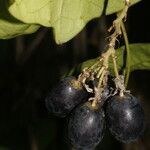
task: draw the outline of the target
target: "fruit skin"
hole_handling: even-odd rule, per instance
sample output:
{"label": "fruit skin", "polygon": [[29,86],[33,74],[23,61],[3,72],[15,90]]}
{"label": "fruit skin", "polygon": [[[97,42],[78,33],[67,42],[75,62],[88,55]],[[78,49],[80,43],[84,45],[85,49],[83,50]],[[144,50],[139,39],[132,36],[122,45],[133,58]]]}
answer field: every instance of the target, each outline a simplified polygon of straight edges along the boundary
{"label": "fruit skin", "polygon": [[84,89],[80,82],[76,80],[76,78],[72,76],[68,77],[67,77],[58,82],[58,84],[53,88],[52,89],[46,98],[45,101],[47,109],[50,113],[52,113],[57,116],[62,117],[64,117],[69,114],[72,109],[77,105],[85,100],[88,96],[88,94]]}
{"label": "fruit skin", "polygon": [[100,98],[101,100],[101,105],[104,105],[106,101],[110,96],[110,91],[109,87],[105,87],[103,91],[102,90],[102,94]]}
{"label": "fruit skin", "polygon": [[130,94],[126,94],[122,97],[121,97],[117,95],[112,97],[108,102],[106,106],[106,117],[108,126],[110,131],[115,138],[120,141],[124,143],[128,143],[134,141],[143,133],[144,127],[144,112],[142,107],[139,102],[137,98]]}
{"label": "fruit skin", "polygon": [[103,109],[99,107],[95,108],[94,109],[91,105],[91,102],[87,102],[77,107],[76,108],[71,114],[70,118],[68,122],[68,138],[71,145],[77,149],[92,149],[96,147],[99,143],[102,140],[105,127],[105,122]]}

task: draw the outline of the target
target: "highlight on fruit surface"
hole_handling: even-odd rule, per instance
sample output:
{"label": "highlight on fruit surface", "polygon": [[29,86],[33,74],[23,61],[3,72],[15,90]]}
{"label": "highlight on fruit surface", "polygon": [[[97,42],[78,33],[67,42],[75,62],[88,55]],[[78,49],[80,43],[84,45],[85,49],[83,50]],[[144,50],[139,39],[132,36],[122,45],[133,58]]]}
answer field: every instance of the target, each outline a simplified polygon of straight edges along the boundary
{"label": "highlight on fruit surface", "polygon": [[124,143],[128,143],[134,141],[143,133],[144,127],[144,112],[142,107],[137,98],[130,94],[126,93],[123,97],[121,97],[118,95],[113,96],[108,102],[106,106],[106,114],[107,124],[110,131],[115,138],[120,141]]}
{"label": "highlight on fruit surface", "polygon": [[53,87],[47,96],[45,100],[46,105],[47,109],[50,113],[52,113],[57,116],[64,117],[68,114],[69,114],[72,109],[80,103],[84,101],[85,101],[88,96],[88,92],[85,90],[84,89],[82,85],[75,77],[71,76],[69,77],[67,77],[58,82],[58,84]]}
{"label": "highlight on fruit surface", "polygon": [[91,102],[87,102],[75,108],[71,114],[71,115],[68,122],[68,138],[71,145],[76,149],[92,149],[96,147],[100,142],[102,140],[105,127],[105,122],[103,109],[101,108],[97,105],[97,107],[92,107]]}

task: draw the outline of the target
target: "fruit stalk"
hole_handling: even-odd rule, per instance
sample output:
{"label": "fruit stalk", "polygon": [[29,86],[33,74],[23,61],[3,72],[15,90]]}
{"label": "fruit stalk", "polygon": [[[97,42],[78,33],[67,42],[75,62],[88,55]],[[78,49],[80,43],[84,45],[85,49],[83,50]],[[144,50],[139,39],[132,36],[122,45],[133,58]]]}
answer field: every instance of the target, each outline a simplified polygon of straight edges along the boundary
{"label": "fruit stalk", "polygon": [[[99,81],[96,92],[102,92],[102,89],[105,85],[102,84],[105,79],[105,76],[109,75],[107,74],[109,66],[109,60],[111,55],[114,67],[114,72],[117,79],[121,81],[118,71],[116,59],[115,50],[115,46],[118,36],[122,35],[122,30],[121,26],[124,19],[126,18],[128,9],[129,7],[129,1],[126,1],[125,4],[125,6],[123,10],[118,14],[116,19],[113,21],[113,25],[110,27],[108,31],[111,32],[113,29],[114,31],[110,37],[109,38],[110,41],[109,42],[107,51],[102,54],[103,55],[99,57],[101,58],[102,57],[101,61],[102,65],[102,66],[99,70],[97,74],[98,74]],[[98,99],[97,96],[98,95],[100,94],[95,93],[95,98],[93,102],[93,106],[96,102],[94,101],[100,101],[99,97]],[[122,94],[123,96],[121,87],[119,87],[121,92],[120,92],[121,94],[121,96]]]}
{"label": "fruit stalk", "polygon": [[[102,93],[107,83],[109,63],[110,57],[111,57],[113,62],[114,68],[115,78],[116,76],[117,80],[120,80],[120,83],[122,83],[122,80],[119,74],[119,72],[117,66],[115,50],[115,47],[118,36],[122,35],[122,22],[126,19],[127,13],[129,6],[129,1],[125,1],[125,6],[123,10],[119,13],[118,12],[117,18],[113,21],[113,25],[110,27],[108,31],[111,32],[113,29],[113,33],[112,33],[109,38],[109,42],[107,50],[101,55],[95,64],[88,68],[84,69],[84,70],[79,76],[78,80],[83,83],[83,85],[87,90],[89,92],[94,92],[95,96],[92,98],[91,98],[93,101],[92,107],[93,106],[97,105],[95,104],[101,101],[101,97],[99,93]],[[86,80],[88,79],[93,80],[98,79],[98,83],[96,87],[93,88],[96,90],[92,90],[88,88],[88,85],[86,85]],[[117,85],[116,86],[117,90],[121,91],[120,92],[120,95],[123,95],[124,87],[122,90],[122,87],[119,87],[117,86],[122,84],[119,84]]]}
{"label": "fruit stalk", "polygon": [[126,60],[126,64],[125,71],[124,76],[125,74],[125,86],[127,86],[129,78],[130,72],[130,51],[128,38],[126,30],[123,21],[121,24],[121,28],[123,35],[125,43],[126,55],[127,53]]}

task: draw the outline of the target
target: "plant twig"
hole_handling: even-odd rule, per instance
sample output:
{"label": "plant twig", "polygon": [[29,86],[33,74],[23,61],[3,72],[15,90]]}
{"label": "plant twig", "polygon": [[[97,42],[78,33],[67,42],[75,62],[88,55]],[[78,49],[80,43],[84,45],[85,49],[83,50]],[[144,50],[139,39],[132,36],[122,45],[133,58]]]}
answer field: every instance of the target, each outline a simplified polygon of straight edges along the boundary
{"label": "plant twig", "polygon": [[131,61],[130,56],[130,50],[128,38],[126,30],[123,22],[121,22],[121,27],[124,39],[125,43],[125,47],[127,55],[126,58],[125,74],[125,86],[127,86],[129,78],[130,72],[130,59]]}
{"label": "plant twig", "polygon": [[[113,21],[113,25],[110,27],[108,31],[113,31],[113,32],[109,38],[109,42],[107,51],[101,54],[100,59],[97,61],[101,61],[101,68],[98,69],[96,73],[96,76],[99,80],[96,87],[93,88],[97,90],[94,90],[95,97],[89,99],[93,100],[92,105],[93,106],[95,106],[95,104],[101,101],[101,92],[102,92],[104,87],[103,83],[107,84],[106,83],[107,82],[106,79],[109,79],[105,77],[108,76],[109,60],[111,55],[113,62],[114,67],[114,71],[117,81],[119,82],[118,86],[116,86],[120,93],[120,95],[123,95],[123,93],[125,90],[124,83],[122,88],[122,86],[120,86],[123,80],[119,74],[117,66],[115,51],[115,47],[118,36],[122,35],[122,22],[126,19],[127,13],[129,6],[129,0],[125,0],[125,6],[123,10],[119,13],[118,12],[117,18]],[[96,65],[97,67],[98,62],[94,63],[96,64],[94,67],[94,69]],[[104,81],[105,79],[105,82]]]}

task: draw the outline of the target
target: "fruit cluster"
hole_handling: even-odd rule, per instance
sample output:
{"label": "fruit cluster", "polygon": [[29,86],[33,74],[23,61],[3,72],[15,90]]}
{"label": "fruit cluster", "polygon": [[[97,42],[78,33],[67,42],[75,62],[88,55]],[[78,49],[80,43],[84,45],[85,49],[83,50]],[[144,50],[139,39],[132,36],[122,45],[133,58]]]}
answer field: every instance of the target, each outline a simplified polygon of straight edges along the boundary
{"label": "fruit cluster", "polygon": [[[126,20],[127,12],[130,5],[130,0],[125,0],[125,5],[123,9],[117,14],[117,18],[113,21],[113,25],[108,30],[111,34],[108,39],[108,43],[106,47],[106,51],[104,51],[94,64],[88,68],[84,68],[77,80],[75,77],[67,77],[62,80],[53,88],[49,94],[46,99],[46,104],[48,111],[58,116],[64,117],[69,115],[69,118],[67,126],[67,133],[69,142],[74,149],[83,150],[93,150],[99,144],[103,137],[105,126],[107,125],[112,135],[118,140],[124,143],[128,143],[133,141],[137,139],[142,133],[144,128],[144,112],[142,107],[140,103],[137,98],[132,95],[127,91],[124,83],[128,83],[129,72],[130,74],[129,52],[129,48],[127,51],[127,56],[124,73],[125,77],[125,82],[124,81],[124,76],[119,74],[116,58],[116,51],[115,49],[118,38],[123,33],[125,41],[126,49],[128,46],[128,44],[126,36],[123,25],[124,20]],[[110,75],[110,60],[113,64],[114,74],[115,78],[110,81],[108,80],[113,78]],[[111,83],[113,80],[113,86]]]}
{"label": "fruit cluster", "polygon": [[111,95],[111,91],[107,86],[103,91],[100,95],[101,95],[101,100],[99,103],[93,104],[93,100],[89,100],[91,96],[85,87],[80,80],[76,79],[75,77],[71,76],[72,77],[67,77],[63,79],[54,87],[46,98],[46,106],[49,112],[53,113],[57,116],[64,117],[69,116],[67,127],[67,133],[69,142],[75,149],[79,149],[84,150],[93,149],[99,144],[102,139],[104,134],[105,126],[107,125],[112,135],[118,140],[124,143],[128,143],[134,141],[140,136],[143,131],[144,127],[144,112],[142,107],[137,98],[125,91],[121,97],[118,93],[112,94]]}

